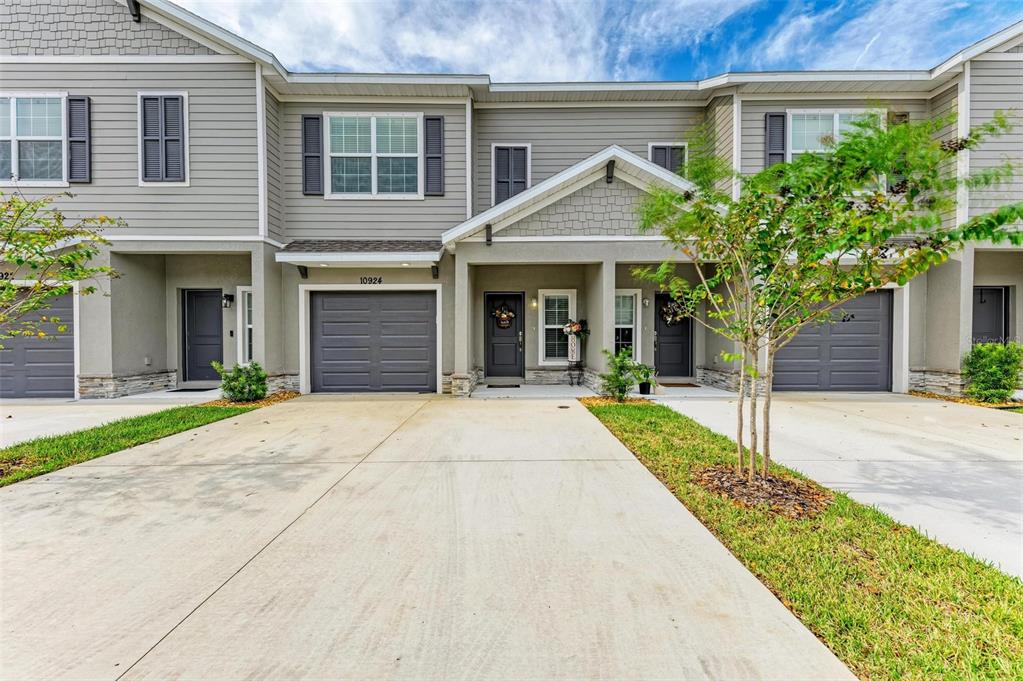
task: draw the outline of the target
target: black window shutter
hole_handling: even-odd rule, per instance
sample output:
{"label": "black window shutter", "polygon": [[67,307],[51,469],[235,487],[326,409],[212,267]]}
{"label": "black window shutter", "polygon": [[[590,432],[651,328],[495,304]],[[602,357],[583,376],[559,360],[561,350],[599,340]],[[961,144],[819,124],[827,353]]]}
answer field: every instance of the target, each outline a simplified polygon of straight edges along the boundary
{"label": "black window shutter", "polygon": [[528,151],[526,147],[496,147],[494,151],[494,201],[495,205],[527,189],[528,165]]}
{"label": "black window shutter", "polygon": [[142,108],[142,180],[150,182],[181,182],[186,180],[184,105],[184,98],[178,95],[168,96],[154,96],[142,96],[141,104]]}
{"label": "black window shutter", "polygon": [[164,158],[163,177],[164,181],[185,181],[185,160],[184,156],[185,142],[185,136],[183,116],[183,100],[181,96],[168,96],[162,98],[163,126],[163,154]]}
{"label": "black window shutter", "polygon": [[302,120],[302,183],[304,195],[323,195],[322,132],[322,117],[314,115],[303,115]]}
{"label": "black window shutter", "polygon": [[654,146],[652,149],[651,159],[654,164],[666,169],[668,169],[668,148],[665,146]]}
{"label": "black window shutter", "polygon": [[511,170],[510,174],[511,184],[511,195],[514,196],[526,189],[527,169],[527,149],[524,147],[513,147],[511,151]]}
{"label": "black window shutter", "polygon": [[68,140],[67,152],[68,156],[68,181],[74,183],[91,183],[91,139],[90,126],[91,108],[89,96],[68,96],[67,100]]}
{"label": "black window shutter", "polygon": [[161,131],[162,127],[160,117],[161,110],[159,97],[142,97],[142,177],[144,181],[159,181],[163,179],[162,174]]}
{"label": "black window shutter", "polygon": [[444,196],[444,116],[424,116],[424,145],[425,155],[424,162],[425,170],[424,193],[428,196]]}
{"label": "black window shutter", "polygon": [[765,113],[765,168],[785,161],[786,153],[786,113]]}

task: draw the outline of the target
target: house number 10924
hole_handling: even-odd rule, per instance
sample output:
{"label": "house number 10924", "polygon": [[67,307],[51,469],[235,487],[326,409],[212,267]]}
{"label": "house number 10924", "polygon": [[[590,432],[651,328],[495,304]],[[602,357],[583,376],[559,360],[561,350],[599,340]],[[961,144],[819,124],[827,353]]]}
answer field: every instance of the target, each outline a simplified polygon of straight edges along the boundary
{"label": "house number 10924", "polygon": [[383,284],[383,278],[378,276],[363,276],[359,278],[359,283],[364,285],[369,284]]}

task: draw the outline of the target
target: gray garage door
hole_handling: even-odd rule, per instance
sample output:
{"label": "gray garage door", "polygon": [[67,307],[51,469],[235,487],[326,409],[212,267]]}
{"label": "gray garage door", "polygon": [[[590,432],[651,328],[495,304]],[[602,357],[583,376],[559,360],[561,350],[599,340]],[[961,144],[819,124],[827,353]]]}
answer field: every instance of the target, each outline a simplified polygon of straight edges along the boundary
{"label": "gray garage door", "polygon": [[58,334],[50,323],[42,328],[53,335],[45,339],[16,337],[0,340],[0,345],[4,346],[0,353],[0,398],[19,398],[23,397],[46,398],[74,397],[74,379],[73,296],[67,295],[55,299],[43,314],[59,318],[68,327],[66,333]]}
{"label": "gray garage door", "polygon": [[310,354],[311,389],[315,392],[435,392],[436,386],[436,295],[432,292],[312,292],[310,302],[311,313]]}
{"label": "gray garage door", "polygon": [[891,291],[882,291],[869,294],[843,305],[836,317],[841,316],[841,321],[834,321],[828,324],[807,326],[784,348],[776,355],[774,387],[778,390],[886,391],[891,389]]}

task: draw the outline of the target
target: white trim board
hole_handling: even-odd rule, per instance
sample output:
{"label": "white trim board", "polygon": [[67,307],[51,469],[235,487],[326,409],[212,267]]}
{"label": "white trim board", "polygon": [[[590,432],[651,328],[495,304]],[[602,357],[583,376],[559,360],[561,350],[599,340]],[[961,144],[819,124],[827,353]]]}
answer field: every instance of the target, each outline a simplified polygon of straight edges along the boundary
{"label": "white trim board", "polygon": [[434,291],[436,296],[436,393],[442,394],[442,367],[443,361],[442,284],[300,284],[298,288],[299,334],[299,374],[300,392],[307,394],[311,392],[310,363],[310,340],[309,325],[311,318],[309,307],[310,292],[318,291]]}

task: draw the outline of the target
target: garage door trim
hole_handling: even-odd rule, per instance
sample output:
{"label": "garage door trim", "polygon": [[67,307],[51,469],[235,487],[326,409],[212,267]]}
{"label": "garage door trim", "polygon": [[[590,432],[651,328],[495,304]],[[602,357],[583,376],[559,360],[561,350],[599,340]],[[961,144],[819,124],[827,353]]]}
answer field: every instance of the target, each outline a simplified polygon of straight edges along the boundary
{"label": "garage door trim", "polygon": [[436,295],[436,393],[442,393],[442,325],[441,321],[442,309],[442,291],[441,284],[310,284],[299,286],[299,348],[300,358],[299,375],[300,391],[304,394],[311,393],[311,373],[310,369],[311,343],[309,323],[311,318],[310,304],[311,292],[361,292],[432,291]]}
{"label": "garage door trim", "polygon": [[[80,367],[80,332],[79,328],[80,312],[80,283],[76,281],[72,283],[72,325],[73,347],[73,370],[74,400],[80,399],[80,387],[79,383]],[[33,286],[37,284],[37,281],[19,279],[12,282],[17,286]]]}

